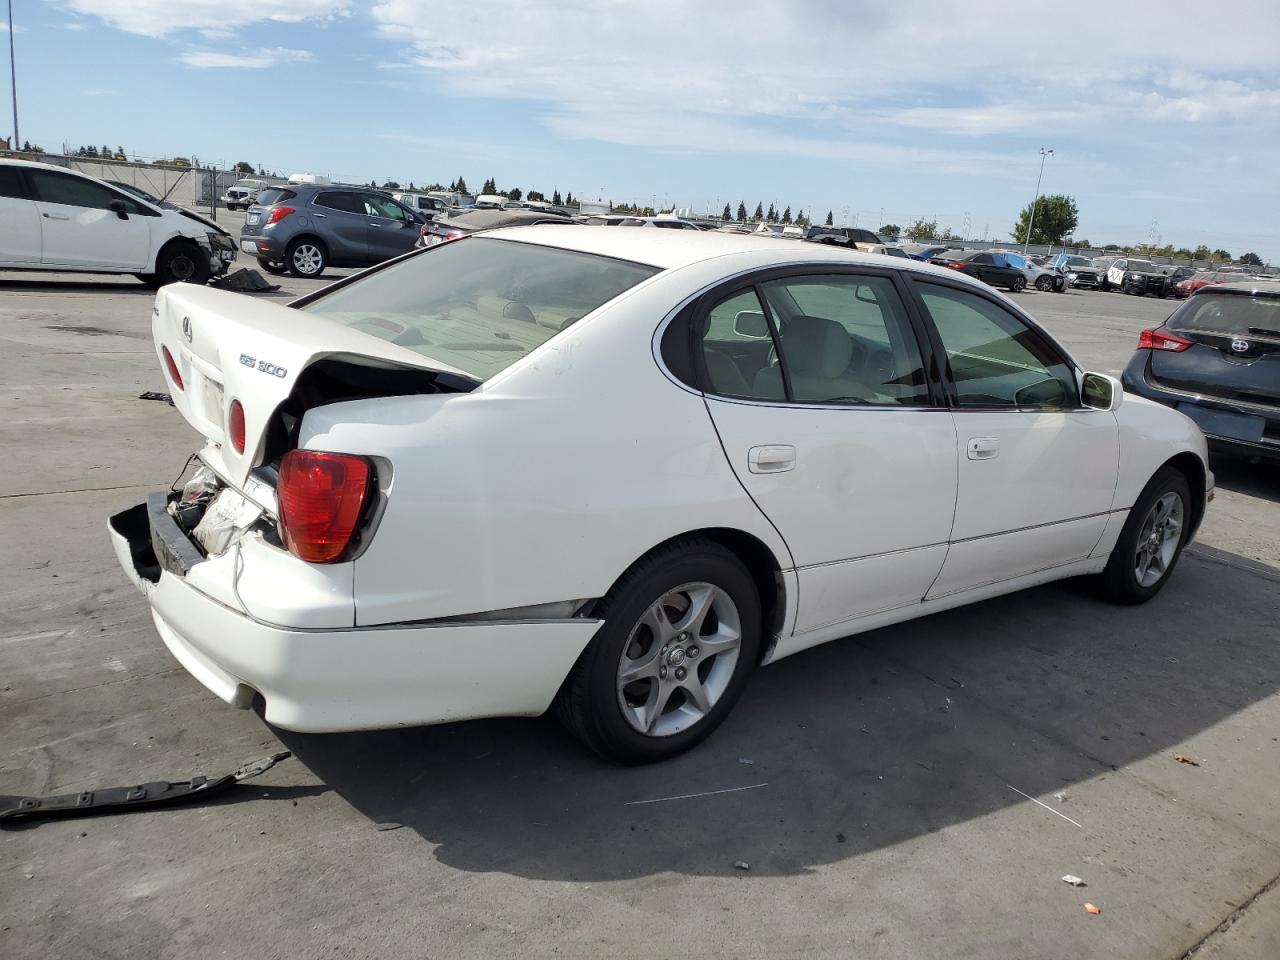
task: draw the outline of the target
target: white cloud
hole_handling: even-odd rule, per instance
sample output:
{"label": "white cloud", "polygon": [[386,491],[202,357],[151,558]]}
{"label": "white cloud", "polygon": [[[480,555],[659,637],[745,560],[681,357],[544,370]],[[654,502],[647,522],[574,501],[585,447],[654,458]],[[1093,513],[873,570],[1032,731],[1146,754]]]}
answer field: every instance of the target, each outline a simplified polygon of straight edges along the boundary
{"label": "white cloud", "polygon": [[[0,22],[0,34],[9,34],[9,25],[7,20],[4,22]],[[14,35],[26,32],[26,28],[20,24],[13,27],[13,31]]]}
{"label": "white cloud", "polygon": [[263,48],[258,50],[239,53],[230,53],[214,51],[193,51],[181,54],[178,59],[185,65],[194,69],[229,68],[252,69],[264,69],[284,63],[313,62],[315,58],[309,51],[285,48]]}
{"label": "white cloud", "polygon": [[402,47],[401,62],[434,76],[455,94],[540,103],[552,128],[565,136],[672,149],[791,154],[803,149],[838,158],[873,157],[882,146],[931,132],[940,138],[938,149],[921,152],[920,163],[933,163],[943,154],[963,169],[987,161],[994,151],[944,148],[945,138],[1075,136],[1100,142],[1133,136],[1132,124],[1160,122],[1172,133],[1182,124],[1249,116],[1274,125],[1280,103],[1280,23],[1271,0],[1251,0],[1233,8],[1232,16],[1196,18],[1194,42],[1188,42],[1186,18],[1170,16],[1164,2],[1132,2],[1107,8],[1104,30],[1085,17],[1064,18],[1062,4],[1024,0],[1010,17],[987,15],[953,6],[932,16],[928,4],[885,4],[872,7],[832,0],[649,0],[579,0],[552,5],[512,5],[501,0],[378,0],[370,10],[380,35]]}
{"label": "white cloud", "polygon": [[181,30],[196,29],[238,29],[261,22],[299,23],[305,21],[324,21],[349,15],[350,7],[348,0],[181,0],[66,0],[65,6],[76,13],[95,16],[111,26],[127,32],[154,37],[163,37]]}

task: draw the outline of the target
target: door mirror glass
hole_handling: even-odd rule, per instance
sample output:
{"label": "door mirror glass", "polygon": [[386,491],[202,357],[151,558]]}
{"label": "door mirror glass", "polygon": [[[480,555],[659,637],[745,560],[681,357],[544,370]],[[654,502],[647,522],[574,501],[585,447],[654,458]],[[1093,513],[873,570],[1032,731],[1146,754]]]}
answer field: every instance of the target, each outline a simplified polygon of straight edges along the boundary
{"label": "door mirror glass", "polygon": [[750,339],[765,339],[771,336],[764,313],[758,310],[740,310],[735,314],[733,324],[733,332],[740,337]]}
{"label": "door mirror glass", "polygon": [[1123,395],[1121,385],[1113,378],[1105,375],[1094,373],[1085,373],[1082,382],[1082,401],[1085,407],[1111,411],[1118,407]]}
{"label": "door mirror glass", "polygon": [[118,199],[113,199],[108,202],[108,209],[115,212],[120,219],[128,219],[128,213],[125,201]]}

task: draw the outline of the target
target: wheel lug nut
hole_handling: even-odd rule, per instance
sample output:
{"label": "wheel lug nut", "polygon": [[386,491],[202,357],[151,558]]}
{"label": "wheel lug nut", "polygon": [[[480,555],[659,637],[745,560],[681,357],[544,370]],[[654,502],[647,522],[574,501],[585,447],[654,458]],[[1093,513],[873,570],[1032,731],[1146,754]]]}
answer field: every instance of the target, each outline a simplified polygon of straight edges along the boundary
{"label": "wheel lug nut", "polygon": [[664,666],[660,667],[659,675],[661,679],[666,679],[667,675],[667,668]]}
{"label": "wheel lug nut", "polygon": [[700,649],[695,645],[688,648],[686,652],[687,656],[691,659],[697,658],[700,653]]}
{"label": "wheel lug nut", "polygon": [[678,681],[682,681],[687,677],[687,672],[684,667],[678,667],[675,672],[675,676]]}

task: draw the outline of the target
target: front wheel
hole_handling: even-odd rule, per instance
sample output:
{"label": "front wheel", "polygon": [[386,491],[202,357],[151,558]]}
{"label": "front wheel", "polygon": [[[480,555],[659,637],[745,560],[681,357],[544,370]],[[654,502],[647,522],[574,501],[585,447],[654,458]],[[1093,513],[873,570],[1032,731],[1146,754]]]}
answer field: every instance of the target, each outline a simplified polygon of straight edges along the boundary
{"label": "front wheel", "polygon": [[1053,279],[1048,276],[1041,276],[1036,279],[1035,283],[1036,289],[1042,292],[1049,292],[1053,286]]}
{"label": "front wheel", "polygon": [[1158,594],[1173,572],[1191,529],[1190,490],[1185,474],[1167,465],[1155,474],[1132,508],[1100,579],[1105,594],[1113,601],[1125,604],[1143,603]]}
{"label": "front wheel", "polygon": [[257,258],[258,265],[266,272],[275,275],[283,275],[288,272],[284,263],[280,261],[273,261],[264,257]]}
{"label": "front wheel", "polygon": [[734,553],[713,542],[687,539],[655,551],[626,573],[603,601],[599,613],[605,621],[563,684],[553,709],[569,730],[595,751],[622,763],[649,763],[674,757],[701,742],[722,722],[738,698],[759,656],[761,627],[760,601],[751,575]]}
{"label": "front wheel", "polygon": [[177,240],[169,243],[161,250],[157,258],[156,272],[152,274],[138,274],[138,278],[150,286],[156,287],[177,282],[189,282],[202,285],[208,280],[210,272],[208,257],[198,245],[192,241]]}
{"label": "front wheel", "polygon": [[1014,293],[1020,293],[1026,288],[1026,278],[1022,276],[1019,276],[1014,279],[1009,288],[1010,291]]}
{"label": "front wheel", "polygon": [[324,247],[319,241],[308,238],[301,238],[290,243],[287,248],[284,261],[289,273],[296,277],[310,279],[321,277],[327,264],[327,254]]}

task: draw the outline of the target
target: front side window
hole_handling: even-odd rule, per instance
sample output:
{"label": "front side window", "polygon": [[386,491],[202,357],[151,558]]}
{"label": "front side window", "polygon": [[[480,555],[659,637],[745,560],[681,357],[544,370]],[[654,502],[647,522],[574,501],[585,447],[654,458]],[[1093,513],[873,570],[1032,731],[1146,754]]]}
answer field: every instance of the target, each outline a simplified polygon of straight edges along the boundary
{"label": "front side window", "polygon": [[391,199],[371,194],[366,194],[361,197],[363,204],[363,212],[368,216],[390,219],[401,220],[407,219],[407,213],[401,206]]}
{"label": "front side window", "polygon": [[15,167],[0,165],[0,197],[9,198],[25,199],[25,192],[19,170]]}
{"label": "front side window", "polygon": [[1020,408],[1057,409],[1077,406],[1073,369],[1026,323],[1002,307],[971,292],[921,281],[915,282],[944,347],[956,391],[959,408]]}
{"label": "front side window", "polygon": [[402,346],[484,380],[506,368],[563,329],[657,272],[658,268],[562,249],[482,237],[471,237],[443,244],[326,294],[302,307],[306,312]]}
{"label": "front side window", "polygon": [[119,195],[106,186],[84,178],[43,170],[31,170],[28,174],[34,187],[37,198],[41,201],[93,209],[108,209],[112,200],[119,199]]}
{"label": "front side window", "polygon": [[[839,275],[811,275],[762,282],[760,289],[777,332],[778,344],[766,343],[767,352],[738,350],[759,366],[742,371],[748,376],[753,396],[802,403],[857,405],[925,405],[930,401],[920,352],[904,308],[890,277]],[[732,304],[735,327],[740,336],[751,329],[750,302]]]}

